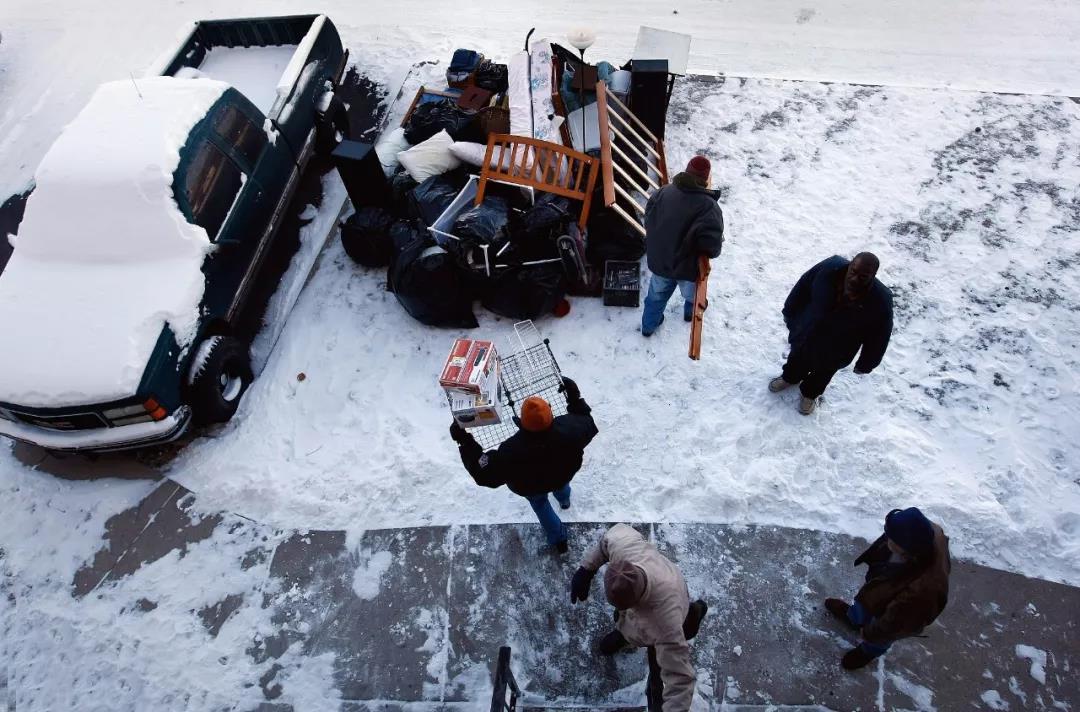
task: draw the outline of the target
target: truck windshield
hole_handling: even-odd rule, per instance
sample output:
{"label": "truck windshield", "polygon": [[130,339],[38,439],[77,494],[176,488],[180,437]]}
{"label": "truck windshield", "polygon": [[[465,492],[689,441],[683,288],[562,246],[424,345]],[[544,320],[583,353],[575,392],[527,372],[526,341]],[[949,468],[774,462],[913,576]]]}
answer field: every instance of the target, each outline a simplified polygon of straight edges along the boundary
{"label": "truck windshield", "polygon": [[205,229],[211,240],[215,238],[231,208],[243,183],[242,172],[215,144],[203,139],[187,169],[185,184],[185,194],[195,223]]}

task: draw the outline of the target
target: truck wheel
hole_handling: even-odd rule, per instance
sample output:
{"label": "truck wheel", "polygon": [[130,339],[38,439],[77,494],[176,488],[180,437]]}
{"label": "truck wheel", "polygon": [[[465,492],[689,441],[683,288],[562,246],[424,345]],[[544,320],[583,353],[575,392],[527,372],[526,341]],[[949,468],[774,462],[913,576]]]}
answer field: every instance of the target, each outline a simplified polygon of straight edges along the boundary
{"label": "truck wheel", "polygon": [[241,398],[253,379],[247,347],[240,340],[226,336],[212,336],[202,342],[199,346],[192,364],[189,380],[189,400],[193,410],[193,416],[198,424],[224,423],[231,419],[238,407]]}

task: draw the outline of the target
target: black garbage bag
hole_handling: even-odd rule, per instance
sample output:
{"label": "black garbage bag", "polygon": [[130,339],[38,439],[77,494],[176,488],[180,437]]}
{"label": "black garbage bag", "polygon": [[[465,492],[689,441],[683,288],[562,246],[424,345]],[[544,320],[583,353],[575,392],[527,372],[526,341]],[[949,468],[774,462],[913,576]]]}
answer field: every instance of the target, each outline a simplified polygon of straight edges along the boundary
{"label": "black garbage bag", "polygon": [[376,207],[362,207],[341,224],[341,241],[346,253],[357,263],[366,267],[386,267],[393,257],[393,248],[389,235],[389,230],[393,221],[391,216],[386,210]]}
{"label": "black garbage bag", "polygon": [[453,171],[429,178],[412,190],[410,216],[423,221],[426,226],[432,225],[456,197],[469,178],[465,171]]}
{"label": "black garbage bag", "polygon": [[[415,240],[428,238],[430,234],[422,224],[414,220],[397,220],[390,227],[388,231],[388,237],[392,248],[391,269],[393,260],[396,256],[410,245]],[[393,290],[388,275],[388,289]]]}
{"label": "black garbage bag", "polygon": [[390,179],[390,191],[391,195],[390,212],[395,218],[402,219],[410,216],[412,201],[412,192],[419,184],[409,175],[407,171],[401,170]]}
{"label": "black garbage bag", "polygon": [[461,242],[501,246],[508,238],[510,229],[511,213],[508,202],[503,198],[496,196],[486,196],[481,204],[459,214],[454,223],[452,232]]}
{"label": "black garbage bag", "polygon": [[455,141],[465,141],[474,137],[475,131],[470,128],[477,114],[466,111],[448,98],[438,101],[421,104],[415,108],[405,128],[405,137],[412,146],[423,142],[445,129]]}
{"label": "black garbage bag", "polygon": [[574,221],[574,217],[571,213],[570,201],[566,198],[549,193],[543,193],[534,206],[523,214],[521,224],[521,232],[526,238],[537,239],[556,238],[568,232],[570,223]]}
{"label": "black garbage bag", "polygon": [[519,267],[508,270],[497,276],[483,297],[483,306],[496,314],[517,320],[534,319],[552,312],[555,307],[565,296],[567,284],[561,263],[545,264]]}
{"label": "black garbage bag", "polygon": [[439,246],[429,237],[418,234],[397,254],[389,271],[388,283],[399,302],[413,318],[429,326],[453,328],[476,328],[478,323],[472,311],[473,295],[461,274],[452,256]]}
{"label": "black garbage bag", "polygon": [[489,60],[484,60],[476,69],[473,76],[473,82],[478,87],[492,92],[498,94],[508,90],[508,69],[507,65],[493,62]]}
{"label": "black garbage bag", "polygon": [[603,265],[606,260],[639,260],[646,252],[644,236],[613,210],[601,208],[592,211],[588,221],[588,236],[586,248],[586,258],[591,265]]}

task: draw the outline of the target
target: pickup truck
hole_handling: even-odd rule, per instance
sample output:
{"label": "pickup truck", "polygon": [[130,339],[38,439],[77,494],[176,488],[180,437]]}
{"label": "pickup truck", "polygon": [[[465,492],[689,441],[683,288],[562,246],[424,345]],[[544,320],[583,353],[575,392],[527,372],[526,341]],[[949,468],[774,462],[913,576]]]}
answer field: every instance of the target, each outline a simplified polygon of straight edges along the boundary
{"label": "pickup truck", "polygon": [[348,58],[335,27],[325,15],[198,22],[159,75],[103,84],[49,150],[37,170],[14,251],[0,279],[0,416],[0,434],[56,451],[104,451],[128,449],[174,440],[192,425],[228,421],[253,378],[248,343],[236,326],[253,301],[287,206],[318,143],[331,145],[338,133],[328,113]]}

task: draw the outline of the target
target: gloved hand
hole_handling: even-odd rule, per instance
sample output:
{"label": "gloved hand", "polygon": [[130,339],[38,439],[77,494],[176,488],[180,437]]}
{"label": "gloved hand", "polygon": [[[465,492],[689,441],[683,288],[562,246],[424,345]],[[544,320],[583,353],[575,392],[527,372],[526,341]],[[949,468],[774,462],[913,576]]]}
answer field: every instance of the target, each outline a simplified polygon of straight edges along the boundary
{"label": "gloved hand", "polygon": [[471,437],[455,420],[451,424],[449,430],[451,438],[457,443],[462,444],[467,441],[467,439]]}
{"label": "gloved hand", "polygon": [[572,577],[571,586],[571,601],[573,605],[580,601],[586,601],[588,598],[590,586],[595,573],[583,567],[579,567]]}
{"label": "gloved hand", "polygon": [[578,399],[581,397],[579,388],[575,381],[565,375],[562,377],[563,387],[562,387],[566,394],[568,401],[573,401]]}

